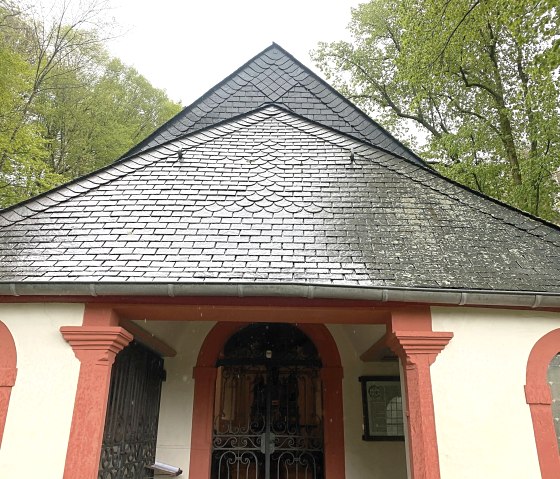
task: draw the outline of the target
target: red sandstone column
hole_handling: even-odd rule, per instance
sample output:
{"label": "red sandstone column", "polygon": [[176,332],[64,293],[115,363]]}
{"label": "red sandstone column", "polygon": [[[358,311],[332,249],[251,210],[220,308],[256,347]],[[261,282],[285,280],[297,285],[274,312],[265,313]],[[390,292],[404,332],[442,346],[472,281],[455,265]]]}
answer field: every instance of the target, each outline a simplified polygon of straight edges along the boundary
{"label": "red sandstone column", "polygon": [[91,325],[93,326],[64,327],[60,328],[61,333],[66,341],[71,345],[76,356],[81,362],[71,428],[64,472],[64,479],[97,479],[98,472],[112,366],[116,355],[120,351],[133,339],[131,334],[122,328],[117,326]]}
{"label": "red sandstone column", "polygon": [[440,479],[440,473],[431,381],[430,366],[452,337],[453,333],[443,332],[421,331],[394,331],[387,343],[402,361],[404,373],[404,381],[406,389],[406,407],[408,418],[408,431],[410,467],[412,479]]}
{"label": "red sandstone column", "polygon": [[212,367],[197,366],[193,368],[193,376],[195,380],[195,390],[193,402],[192,425],[192,431],[198,431],[191,436],[191,450],[189,472],[189,477],[195,478],[206,479],[210,477],[212,446],[213,420],[214,416],[214,401],[217,372],[217,367]]}
{"label": "red sandstone column", "polygon": [[323,389],[323,404],[324,416],[323,420],[324,428],[324,455],[326,479],[344,479],[345,475],[344,446],[343,397],[342,385],[343,371],[341,367],[326,367],[321,370],[321,377]]}

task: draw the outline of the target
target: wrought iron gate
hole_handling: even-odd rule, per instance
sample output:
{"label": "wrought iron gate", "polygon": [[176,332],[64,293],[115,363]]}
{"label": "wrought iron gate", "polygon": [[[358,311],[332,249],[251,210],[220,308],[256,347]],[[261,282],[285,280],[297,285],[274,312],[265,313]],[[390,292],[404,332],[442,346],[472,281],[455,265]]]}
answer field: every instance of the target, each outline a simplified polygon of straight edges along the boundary
{"label": "wrought iron gate", "polygon": [[117,355],[112,371],[98,479],[143,479],[151,476],[145,466],[153,463],[155,458],[161,386],[164,376],[163,359],[139,343],[133,342]]}
{"label": "wrought iron gate", "polygon": [[323,479],[323,435],[320,367],[316,351],[310,340],[294,327],[286,325],[252,325],[227,344],[224,358],[220,360],[216,388],[215,415],[213,436],[212,479]]}

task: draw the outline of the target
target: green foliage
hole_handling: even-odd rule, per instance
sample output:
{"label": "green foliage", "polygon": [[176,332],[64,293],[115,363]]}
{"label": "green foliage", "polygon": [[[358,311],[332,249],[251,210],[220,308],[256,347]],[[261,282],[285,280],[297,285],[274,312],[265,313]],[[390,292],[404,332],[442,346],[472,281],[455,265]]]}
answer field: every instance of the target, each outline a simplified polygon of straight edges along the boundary
{"label": "green foliage", "polygon": [[68,12],[64,9],[55,22],[47,25],[43,20],[24,13],[13,4],[0,0],[0,207],[5,207],[45,191],[71,179],[111,163],[180,110],[180,106],[170,101],[164,92],[155,88],[140,74],[117,59],[110,58],[103,46],[100,30],[96,27],[88,31],[82,27],[98,25],[91,20],[99,13],[98,4],[92,4],[72,19],[67,18]]}
{"label": "green foliage", "polygon": [[420,154],[444,174],[477,190],[552,221],[560,220],[556,203],[559,189],[554,177],[560,166],[559,80],[560,70],[560,21],[558,0],[373,0],[354,9],[350,26],[353,42],[322,43],[313,54],[315,61],[327,76],[352,99],[388,128],[407,135],[409,143],[415,129],[426,132],[427,139]]}

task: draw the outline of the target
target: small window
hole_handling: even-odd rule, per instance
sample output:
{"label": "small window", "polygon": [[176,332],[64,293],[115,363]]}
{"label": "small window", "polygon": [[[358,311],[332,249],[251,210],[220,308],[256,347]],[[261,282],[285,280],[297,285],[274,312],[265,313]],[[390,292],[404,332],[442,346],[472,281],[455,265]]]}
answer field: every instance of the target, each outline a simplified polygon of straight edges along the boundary
{"label": "small window", "polygon": [[560,451],[560,354],[557,354],[549,364],[548,368],[547,379],[550,386],[552,399],[552,413],[558,446]]}
{"label": "small window", "polygon": [[363,439],[369,441],[393,441],[404,440],[404,425],[400,378],[396,377],[364,376],[359,378],[362,388],[363,412],[364,417],[363,432]]}

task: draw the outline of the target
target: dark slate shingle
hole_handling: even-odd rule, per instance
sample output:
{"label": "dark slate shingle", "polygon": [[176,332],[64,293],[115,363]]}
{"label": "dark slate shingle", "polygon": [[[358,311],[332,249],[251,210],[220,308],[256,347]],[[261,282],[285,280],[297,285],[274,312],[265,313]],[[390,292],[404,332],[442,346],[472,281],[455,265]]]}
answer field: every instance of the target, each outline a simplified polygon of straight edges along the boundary
{"label": "dark slate shingle", "polygon": [[317,122],[344,132],[417,163],[423,164],[422,160],[351,103],[339,94],[324,81],[275,43],[267,48],[231,75],[173,118],[128,152],[124,157],[130,156],[239,115],[244,114],[271,102],[287,107],[296,113]]}
{"label": "dark slate shingle", "polygon": [[270,106],[235,120],[195,133],[112,166],[44,196],[0,213],[0,281],[211,281],[290,282],[374,286],[560,292],[560,234],[556,228],[459,187],[423,167],[309,121],[279,107]]}

